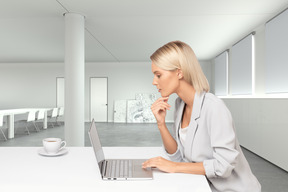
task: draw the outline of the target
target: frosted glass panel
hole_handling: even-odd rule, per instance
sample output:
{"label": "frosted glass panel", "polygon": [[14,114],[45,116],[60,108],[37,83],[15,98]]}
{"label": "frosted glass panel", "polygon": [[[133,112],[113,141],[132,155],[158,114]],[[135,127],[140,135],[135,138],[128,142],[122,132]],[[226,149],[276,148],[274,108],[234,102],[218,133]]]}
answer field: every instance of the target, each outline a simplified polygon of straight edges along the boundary
{"label": "frosted glass panel", "polygon": [[288,92],[288,50],[288,9],[266,24],[265,34],[266,42],[266,93],[279,93]]}
{"label": "frosted glass panel", "polygon": [[215,95],[222,96],[226,96],[228,93],[228,78],[227,73],[228,55],[227,51],[226,51],[222,53],[222,54],[215,58]]}
{"label": "frosted glass panel", "polygon": [[127,101],[125,100],[116,100],[114,103],[114,122],[117,123],[125,123],[126,121],[126,106]]}
{"label": "frosted glass panel", "polygon": [[146,94],[140,93],[142,94],[136,94],[136,100],[140,100],[142,101],[143,113],[143,122],[147,122],[149,123],[156,122],[156,120],[151,110],[151,106],[157,99],[157,95],[155,94]]}
{"label": "frosted glass panel", "polygon": [[157,98],[156,94],[136,94],[136,100],[128,100],[127,103],[127,122],[130,123],[147,123],[156,122],[155,118],[150,108],[152,104]]}
{"label": "frosted glass panel", "polygon": [[231,69],[230,73],[231,85],[231,91],[232,95],[248,95],[252,94],[252,87],[253,82],[252,78],[253,56],[254,52],[253,51],[253,35],[251,34],[242,40],[232,47],[231,60]]}
{"label": "frosted glass panel", "polygon": [[143,108],[142,101],[140,100],[128,100],[127,103],[127,122],[130,123],[143,123]]}

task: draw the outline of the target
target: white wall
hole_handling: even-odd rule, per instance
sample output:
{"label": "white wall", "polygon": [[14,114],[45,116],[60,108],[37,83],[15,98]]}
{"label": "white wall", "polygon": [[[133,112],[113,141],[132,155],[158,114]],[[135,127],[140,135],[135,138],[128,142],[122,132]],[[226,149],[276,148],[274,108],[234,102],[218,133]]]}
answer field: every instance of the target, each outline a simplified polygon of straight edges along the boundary
{"label": "white wall", "polygon": [[[0,63],[0,85],[1,89],[0,94],[0,109],[5,109],[31,107],[56,107],[56,77],[64,77],[64,63]],[[135,99],[135,93],[157,93],[157,89],[152,85],[153,75],[151,71],[151,62],[124,62],[118,63],[99,62],[95,63],[86,63],[85,69],[85,120],[89,122],[89,77],[108,77],[108,121],[113,122],[113,106],[115,100],[130,99]],[[208,80],[211,81],[211,65],[209,61],[200,61],[204,72],[206,75]],[[167,114],[166,120],[173,123],[173,117],[174,107]],[[168,102],[173,106],[176,96],[175,94]]]}
{"label": "white wall", "polygon": [[224,99],[224,101],[231,112],[233,117],[234,122],[236,126],[237,133],[240,144],[246,148],[282,168],[288,171],[288,141],[287,137],[288,133],[288,99],[258,98],[247,98],[243,99],[235,98],[228,99]]}
{"label": "white wall", "polygon": [[[288,132],[288,97],[284,95],[277,95],[277,97],[285,97],[287,98],[268,98],[272,95],[266,95],[265,92],[265,27],[264,24],[255,29],[256,32],[255,37],[255,95],[250,98],[237,98],[232,96],[231,98],[222,98],[231,112],[235,123],[239,141],[241,145],[266,159],[280,167],[288,171],[288,142],[287,138]],[[212,65],[212,76],[214,72],[214,66],[213,61],[211,61]],[[231,79],[229,77],[229,85]]]}
{"label": "white wall", "polygon": [[256,29],[256,33],[254,37],[255,44],[255,95],[259,97],[261,97],[265,96],[265,26],[263,25]]}
{"label": "white wall", "polygon": [[56,107],[56,77],[61,77],[64,73],[64,68],[63,64],[59,63],[9,63],[5,64],[1,63],[0,66],[0,109],[6,109],[32,107]]}

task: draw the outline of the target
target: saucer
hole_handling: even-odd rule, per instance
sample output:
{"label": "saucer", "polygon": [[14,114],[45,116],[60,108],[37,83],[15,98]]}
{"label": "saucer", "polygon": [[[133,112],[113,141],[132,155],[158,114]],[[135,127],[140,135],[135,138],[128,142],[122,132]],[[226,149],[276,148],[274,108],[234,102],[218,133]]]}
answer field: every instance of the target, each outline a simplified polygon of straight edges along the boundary
{"label": "saucer", "polygon": [[69,151],[68,150],[67,148],[64,148],[59,151],[57,152],[59,153],[54,153],[50,154],[52,153],[47,153],[44,148],[40,148],[38,151],[38,155],[39,154],[43,156],[50,156],[48,157],[60,156],[65,154]]}

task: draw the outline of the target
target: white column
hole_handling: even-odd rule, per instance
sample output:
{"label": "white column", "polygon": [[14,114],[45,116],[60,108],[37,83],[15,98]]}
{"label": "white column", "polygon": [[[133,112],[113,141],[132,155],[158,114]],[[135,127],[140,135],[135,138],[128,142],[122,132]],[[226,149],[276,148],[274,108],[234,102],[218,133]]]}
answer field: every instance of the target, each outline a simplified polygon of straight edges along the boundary
{"label": "white column", "polygon": [[68,146],[84,146],[85,129],[84,122],[84,93],[85,65],[84,46],[85,38],[84,40],[85,26],[85,16],[75,13],[64,13],[65,21],[65,106],[65,139]]}

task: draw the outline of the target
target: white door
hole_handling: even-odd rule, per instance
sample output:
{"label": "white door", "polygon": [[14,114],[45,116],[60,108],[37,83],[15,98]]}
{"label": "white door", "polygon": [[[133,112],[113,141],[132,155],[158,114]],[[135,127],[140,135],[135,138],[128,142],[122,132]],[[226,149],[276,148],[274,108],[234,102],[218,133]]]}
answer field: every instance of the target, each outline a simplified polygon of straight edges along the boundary
{"label": "white door", "polygon": [[95,77],[91,78],[90,79],[90,120],[94,119],[96,123],[97,122],[107,122],[108,118],[108,78],[104,77],[105,78],[100,78]]}

